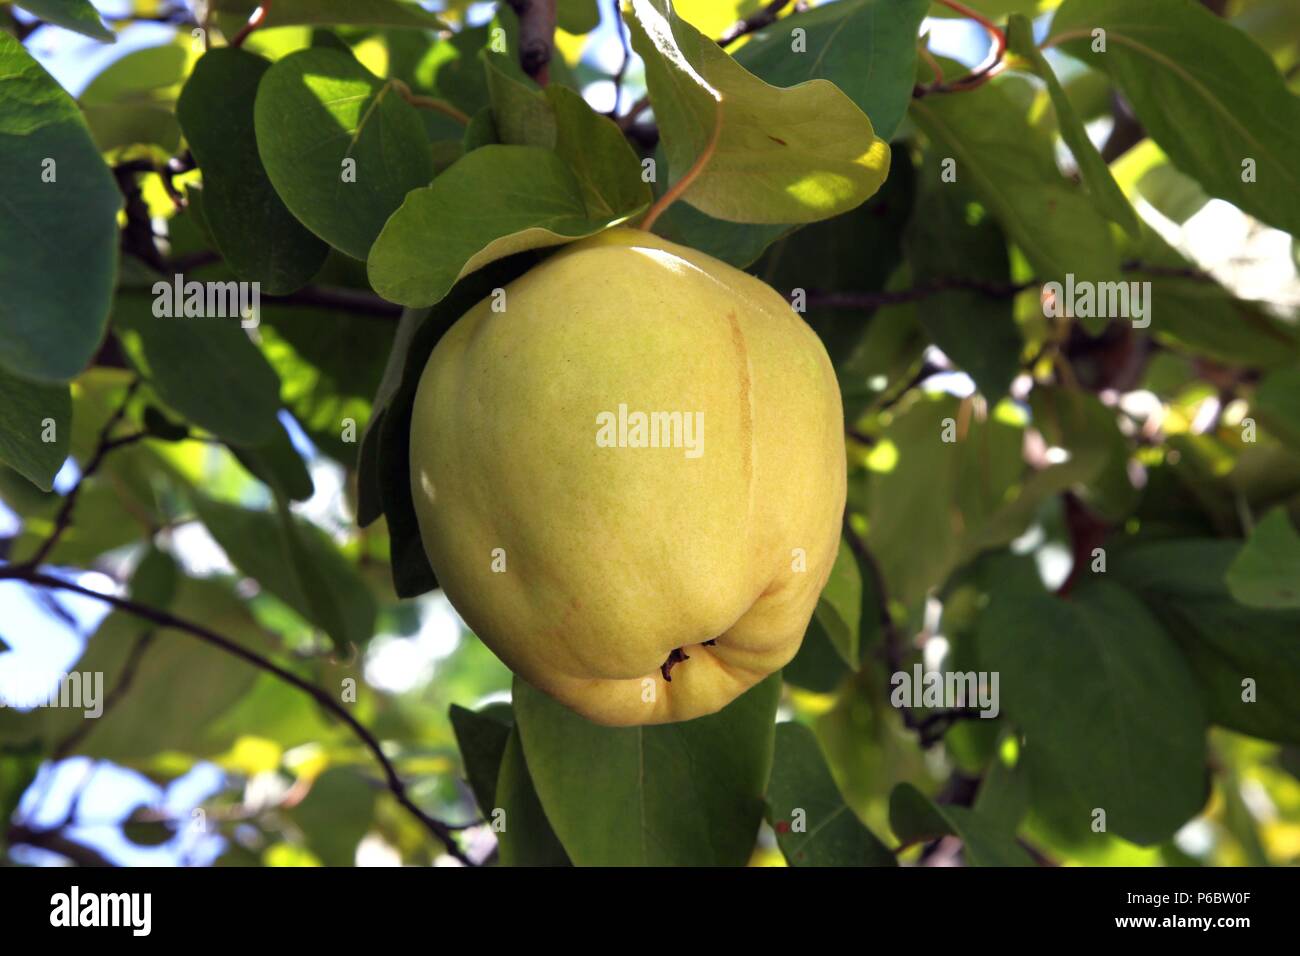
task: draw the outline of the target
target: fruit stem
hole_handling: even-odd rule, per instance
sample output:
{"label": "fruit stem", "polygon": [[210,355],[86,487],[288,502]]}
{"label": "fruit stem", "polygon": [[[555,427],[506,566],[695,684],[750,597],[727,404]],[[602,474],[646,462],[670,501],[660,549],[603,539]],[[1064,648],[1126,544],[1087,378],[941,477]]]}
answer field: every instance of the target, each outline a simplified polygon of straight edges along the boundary
{"label": "fruit stem", "polygon": [[637,228],[649,232],[661,214],[688,189],[703,171],[715,152],[719,140],[723,122],[722,113],[722,103],[719,101],[715,116],[714,129],[708,142],[688,171],[662,195],[650,208]]}

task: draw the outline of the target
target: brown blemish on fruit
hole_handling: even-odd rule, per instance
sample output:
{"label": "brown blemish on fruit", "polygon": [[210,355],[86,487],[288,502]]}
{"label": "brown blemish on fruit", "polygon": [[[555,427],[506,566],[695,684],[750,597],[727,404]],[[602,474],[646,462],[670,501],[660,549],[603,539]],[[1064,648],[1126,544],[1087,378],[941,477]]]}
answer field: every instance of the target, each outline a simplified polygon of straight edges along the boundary
{"label": "brown blemish on fruit", "polygon": [[752,385],[749,369],[748,351],[738,319],[734,311],[727,314],[733,346],[736,354],[737,368],[739,380],[739,401],[742,418],[738,435],[744,457],[744,472],[747,482],[752,484],[752,462],[753,428],[751,401]]}

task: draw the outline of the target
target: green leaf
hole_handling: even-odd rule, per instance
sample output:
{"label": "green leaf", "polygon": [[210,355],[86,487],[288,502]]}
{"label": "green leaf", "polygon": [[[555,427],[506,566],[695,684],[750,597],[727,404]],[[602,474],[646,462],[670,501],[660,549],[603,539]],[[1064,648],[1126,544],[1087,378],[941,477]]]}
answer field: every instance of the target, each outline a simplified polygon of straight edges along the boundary
{"label": "green leaf", "polygon": [[856,555],[846,539],[842,537],[830,575],[814,611],[814,616],[845,663],[856,670],[861,657],[860,624],[863,614],[863,574]]}
{"label": "green leaf", "polygon": [[[237,320],[212,317],[155,317],[148,296],[126,292],[119,296],[113,322],[130,359],[159,397],[188,420],[236,444],[259,445],[272,440],[280,426],[276,417],[279,407],[279,383],[277,377]],[[162,289],[172,283],[161,279],[156,287],[161,295],[170,294]]]}
{"label": "green leaf", "polygon": [[786,683],[818,693],[832,693],[851,672],[848,668],[818,615],[814,612],[796,655],[782,670],[782,678]]}
{"label": "green leaf", "polygon": [[88,105],[83,107],[83,113],[90,132],[99,151],[105,153],[128,146],[143,144],[156,147],[168,156],[178,151],[182,130],[172,112],[158,106],[134,104],[114,104],[110,105]]}
{"label": "green leaf", "polygon": [[[915,287],[963,279],[992,284],[1010,285],[1010,264],[1003,232],[983,208],[971,202],[968,191],[956,184],[942,184],[938,177],[938,163],[928,161],[904,241]],[[1023,343],[1014,316],[1014,295],[992,296],[978,291],[955,289],[922,298],[916,305],[916,319],[939,349],[969,374],[984,397],[995,402],[1006,394],[1019,370]]]}
{"label": "green leaf", "polygon": [[217,48],[204,54],[195,66],[177,102],[176,113],[203,176],[203,207],[206,222],[226,263],[241,280],[261,282],[264,293],[285,294],[305,285],[323,264],[328,247],[302,226],[279,198],[259,158],[254,129],[254,105],[260,79],[272,67],[268,60],[236,48]]}
{"label": "green leaf", "polygon": [[44,383],[70,380],[89,362],[103,338],[118,259],[118,234],[116,218],[123,201],[113,177],[102,160],[75,103],[14,37],[0,30],[0,290],[0,370]]}
{"label": "green leaf", "polygon": [[583,187],[565,162],[553,152],[531,146],[484,146],[464,156],[427,187],[413,191],[384,227],[367,262],[371,283],[383,298],[409,306],[428,306],[441,300],[458,280],[484,265],[518,252],[566,243],[595,233],[627,219],[633,210],[624,210],[612,216],[590,216],[585,202]]}
{"label": "green leaf", "polygon": [[1270,609],[1300,609],[1300,537],[1292,525],[1285,509],[1279,508],[1270,513],[1253,531],[1226,574],[1226,583],[1231,594],[1240,603],[1248,607]]}
{"label": "green leaf", "polygon": [[138,105],[168,106],[174,97],[172,88],[183,81],[189,60],[189,52],[179,39],[165,44],[134,50],[114,60],[87,85],[78,99],[83,106],[132,103]]}
{"label": "green leaf", "polygon": [[[1229,201],[1257,218],[1292,233],[1300,232],[1300,100],[1292,94],[1273,60],[1250,38],[1194,0],[1150,0],[1139,5],[1122,0],[1066,0],[1054,16],[1049,42],[1093,67],[1106,71],[1121,89],[1149,134],[1179,168],[1197,180],[1210,194]],[[1105,30],[1106,53],[1093,52],[1093,30]],[[1243,163],[1250,159],[1256,164],[1254,180],[1245,182]]]}
{"label": "green leaf", "polygon": [[68,456],[71,434],[72,402],[67,385],[47,385],[31,383],[17,378],[0,369],[0,459],[44,491],[52,490],[54,478]]}
{"label": "green leaf", "polygon": [[[268,9],[263,29],[291,25],[339,25],[404,28],[445,31],[451,29],[436,16],[415,3],[404,0],[277,0]],[[259,4],[256,0],[214,0],[212,8],[237,29],[241,19],[245,20]]]}
{"label": "green leaf", "polygon": [[831,775],[813,732],[801,723],[778,723],[775,732],[775,754],[767,794],[767,820],[775,831],[778,845],[790,866],[893,866],[897,864],[892,853],[857,817],[845,801]]}
{"label": "green leaf", "polygon": [[501,143],[508,145],[529,146],[549,149],[554,147],[557,135],[555,115],[549,101],[538,86],[524,74],[514,58],[503,54],[491,53],[486,48],[482,54],[494,126]]}
{"label": "green leaf", "polygon": [[580,95],[561,85],[550,85],[546,91],[546,98],[553,111],[556,124],[555,150],[579,182],[588,217],[597,220],[621,218],[646,207],[652,199],[651,188],[642,179],[638,157],[617,125],[609,118],[595,112]]}
{"label": "green leaf", "polygon": [[1068,601],[1020,587],[993,590],[979,624],[977,641],[982,669],[999,673],[1003,709],[1025,733],[1026,743],[1052,769],[1063,785],[1089,807],[1105,809],[1108,829],[1144,846],[1162,842],[1200,810],[1207,796],[1205,758],[1206,716],[1200,692],[1186,660],[1158,622],[1129,591],[1108,582],[1089,581]]}
{"label": "green leaf", "polygon": [[[734,52],[736,61],[767,83],[785,88],[812,79],[825,79],[840,87],[869,118],[877,136],[890,142],[905,115],[910,102],[917,71],[917,34],[930,5],[929,0],[843,0],[797,12],[751,34],[746,44]],[[792,51],[792,32],[802,28],[804,44],[800,51]]]}
{"label": "green leaf", "polygon": [[514,685],[516,724],[538,796],[552,825],[575,865],[742,865],[751,855],[763,809],[763,799],[772,763],[775,711],[780,692],[779,674],[771,676],[714,715],[677,723],[638,727],[611,728],[594,724],[516,678]]}
{"label": "green leaf", "polygon": [[891,826],[899,840],[904,843],[927,841],[948,835],[961,839],[969,866],[1034,866],[1032,858],[1016,843],[1014,832],[1005,830],[976,811],[964,807],[935,804],[909,783],[899,783],[890,794],[889,809]]}
{"label": "green leaf", "polygon": [[1007,520],[1007,510],[1020,501],[1038,502],[1045,490],[1020,482],[1024,469],[1022,453],[1023,430],[995,413],[985,423],[972,420],[962,440],[943,441],[945,431],[955,437],[959,402],[951,397],[923,395],[899,410],[870,459],[877,469],[871,473],[867,514],[870,546],[879,561],[890,598],[908,607],[944,581],[961,562],[984,548],[1006,543],[1018,536],[1033,515],[1015,511],[1016,520]]}
{"label": "green leaf", "polygon": [[[1112,561],[1110,573],[1141,596],[1182,648],[1203,689],[1212,722],[1252,736],[1300,744],[1300,613],[1293,610],[1262,610],[1241,606],[1230,594],[1225,580],[1240,551],[1239,542],[1207,539],[1181,539],[1138,546],[1118,553]],[[1253,700],[1245,700],[1243,681],[1250,680],[1254,688]]]}
{"label": "green leaf", "polygon": [[391,84],[374,76],[352,57],[328,48],[311,48],[290,54],[271,66],[258,87],[254,112],[258,152],[277,193],[292,213],[312,232],[354,258],[364,260],[388,218],[410,190],[427,185],[433,177],[432,161],[421,119]]}
{"label": "green leaf", "polygon": [[935,155],[943,159],[955,159],[957,182],[970,189],[996,218],[1011,241],[1019,247],[1035,270],[1038,281],[1063,281],[1068,273],[1083,281],[1110,281],[1117,276],[1120,264],[1108,223],[1099,213],[1092,201],[1064,183],[1057,169],[1050,141],[1030,126],[1019,108],[999,83],[960,93],[931,95],[912,101],[912,116],[931,141]]}
{"label": "green leaf", "polygon": [[670,0],[633,0],[628,21],[634,47],[645,61],[647,82],[674,183],[680,180],[703,154],[712,151],[704,168],[681,198],[709,215],[730,221],[773,224],[816,221],[850,210],[878,190],[888,174],[889,146],[876,136],[866,115],[834,84],[817,78],[783,90],[761,81],[672,11]]}
{"label": "green leaf", "polygon": [[357,460],[357,427],[366,421],[391,348],[397,323],[385,318],[361,316],[344,311],[296,307],[282,308],[264,302],[261,314],[261,350],[281,378],[281,398],[310,438],[322,452],[350,466]]}
{"label": "green leaf", "polygon": [[178,591],[181,575],[178,565],[171,555],[151,544],[132,571],[129,589],[130,599],[155,608],[165,609],[171,605]]}
{"label": "green leaf", "polygon": [[251,510],[219,502],[197,494],[192,497],[200,518],[235,566],[300,614],[306,620],[325,631],[341,651],[348,652],[349,644],[364,645],[374,632],[377,607],[366,583],[325,532],[281,507],[277,513]]}
{"label": "green leaf", "polygon": [[468,782],[484,818],[490,818],[495,807],[496,788],[513,721],[512,712],[508,705],[491,705],[478,713],[456,705],[450,707],[450,718]]}
{"label": "green leaf", "polygon": [[314,483],[306,464],[294,446],[286,428],[277,422],[277,428],[270,441],[254,446],[230,445],[230,450],[246,469],[275,492],[293,501],[304,501],[310,498],[314,491]]}
{"label": "green leaf", "polygon": [[517,728],[508,731],[495,792],[494,808],[503,812],[505,829],[498,833],[500,864],[507,866],[568,866],[570,860],[549,822],[531,779]]}
{"label": "green leaf", "polygon": [[116,42],[116,36],[103,22],[98,12],[89,0],[23,0],[17,5],[46,23],[61,27],[92,38],[112,43]]}
{"label": "green leaf", "polygon": [[1140,230],[1136,213],[1111,173],[1109,168],[1090,138],[1083,123],[1052,68],[1035,43],[1032,22],[1025,15],[1017,14],[1011,18],[1007,35],[1009,49],[1027,60],[1034,71],[1045,83],[1056,114],[1061,136],[1073,155],[1083,179],[1101,212],[1135,237]]}

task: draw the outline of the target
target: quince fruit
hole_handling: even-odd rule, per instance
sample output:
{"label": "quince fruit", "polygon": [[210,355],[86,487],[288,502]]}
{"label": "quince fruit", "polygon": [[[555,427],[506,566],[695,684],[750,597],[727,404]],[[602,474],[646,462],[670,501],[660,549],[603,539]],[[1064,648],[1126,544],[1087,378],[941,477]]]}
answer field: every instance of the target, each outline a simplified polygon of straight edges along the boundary
{"label": "quince fruit", "polygon": [[639,230],[613,229],[570,245],[467,312],[437,343],[417,387],[410,438],[411,483],[422,541],[442,588],[471,629],[518,675],[592,721],[610,726],[683,721],[718,710],[794,657],[835,559],[845,502],[846,478],[842,404],[835,374],[819,338],[772,288],[721,261]]}

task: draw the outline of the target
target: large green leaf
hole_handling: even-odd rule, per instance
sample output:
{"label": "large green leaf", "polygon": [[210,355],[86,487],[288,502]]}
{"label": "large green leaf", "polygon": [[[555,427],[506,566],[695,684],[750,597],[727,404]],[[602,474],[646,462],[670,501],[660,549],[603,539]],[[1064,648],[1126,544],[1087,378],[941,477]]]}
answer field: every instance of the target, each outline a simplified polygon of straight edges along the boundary
{"label": "large green leaf", "polygon": [[930,139],[935,153],[942,158],[955,160],[956,179],[974,192],[1033,266],[1040,281],[1063,281],[1069,273],[1083,281],[1111,281],[1119,274],[1119,260],[1108,224],[1091,200],[1065,183],[1058,172],[1050,141],[1031,126],[1001,83],[992,83],[971,91],[927,96],[913,101],[911,115]]}
{"label": "large green leaf", "polygon": [[1018,14],[1011,18],[1007,35],[1010,50],[1028,60],[1033,70],[1045,83],[1055,111],[1061,135],[1073,155],[1090,193],[1104,214],[1134,236],[1138,233],[1139,225],[1136,213],[1116,182],[1109,168],[1090,138],[1083,123],[1052,68],[1034,41],[1032,24],[1026,16]]}
{"label": "large green leaf", "polygon": [[421,118],[391,84],[378,79],[353,58],[337,50],[320,47],[297,51],[276,62],[264,75],[258,88],[254,110],[258,152],[276,191],[293,214],[313,233],[355,258],[364,260],[385,222],[410,190],[429,184],[434,172]]}
{"label": "large green leaf", "polygon": [[[868,115],[877,135],[889,142],[905,116],[916,78],[918,30],[930,4],[928,0],[844,0],[795,13],[757,31],[735,53],[735,60],[767,83],[784,88],[819,77],[834,83]],[[804,30],[802,49],[792,50],[793,30]]]}
{"label": "large green leaf", "polygon": [[1016,843],[1014,832],[1002,828],[999,824],[968,808],[933,803],[911,784],[901,783],[891,791],[889,809],[891,826],[899,840],[905,844],[931,840],[947,835],[955,836],[962,842],[968,864],[974,866],[1033,866],[1033,859]]}
{"label": "large green leaf", "polygon": [[468,782],[483,815],[490,818],[494,808],[496,787],[513,721],[513,714],[508,704],[492,705],[477,712],[455,705],[450,708],[450,718]]}
{"label": "large green leaf", "polygon": [[1142,845],[1166,840],[1201,808],[1207,796],[1205,758],[1206,715],[1199,688],[1183,655],[1158,622],[1129,591],[1108,582],[1089,581],[1067,601],[1019,586],[993,590],[979,626],[977,639],[981,668],[999,674],[1003,709],[1025,733],[1026,743],[1052,768],[1064,787],[1091,807],[1105,809],[1108,829]]}
{"label": "large green leaf", "polygon": [[536,790],[550,823],[576,865],[741,865],[753,850],[772,762],[775,710],[780,691],[779,675],[773,675],[716,714],[678,723],[613,729],[592,723],[516,678],[514,685],[516,725]]}
{"label": "large green leaf", "polygon": [[161,399],[190,421],[236,444],[259,445],[272,440],[280,426],[276,417],[279,407],[279,380],[236,318],[200,317],[160,317],[153,314],[150,299],[136,292],[119,295],[112,320],[129,356]]}
{"label": "large green leaf", "polygon": [[411,193],[377,238],[367,265],[371,282],[382,297],[410,306],[428,306],[443,298],[456,281],[485,264],[522,251],[556,245],[593,234],[628,217],[629,211],[591,219],[580,183],[566,163],[553,151],[533,147],[488,145],[468,153],[429,186]]}
{"label": "large green leaf", "polygon": [[633,0],[628,18],[634,47],[646,62],[646,77],[673,180],[678,182],[700,157],[712,149],[711,157],[681,198],[709,215],[731,221],[773,224],[816,221],[852,209],[876,191],[886,178],[889,165],[889,146],[876,136],[866,115],[834,84],[818,78],[784,90],[761,81],[672,11],[670,0]]}
{"label": "large green leaf", "polygon": [[177,102],[176,113],[203,176],[203,208],[205,220],[226,263],[240,279],[261,282],[264,293],[285,294],[303,285],[320,269],[329,248],[301,225],[279,198],[259,158],[254,129],[254,105],[260,80],[272,64],[263,58],[236,48],[217,48],[206,53],[195,66]]}
{"label": "large green leaf", "polygon": [[337,647],[347,652],[349,643],[364,645],[373,634],[377,609],[370,591],[355,569],[322,530],[280,508],[279,513],[251,510],[219,502],[194,494],[194,503],[200,518],[235,566],[329,635]]}
{"label": "large green leaf", "polygon": [[549,822],[530,776],[517,728],[511,728],[508,734],[501,760],[492,809],[502,811],[504,815],[504,830],[498,833],[500,863],[507,866],[566,866],[570,860]]}
{"label": "large green leaf", "polygon": [[846,803],[829,771],[813,732],[804,725],[790,722],[778,724],[775,731],[775,756],[767,793],[767,818],[776,833],[777,844],[791,866],[893,866],[896,862],[892,853],[857,817]]}
{"label": "large green leaf", "polygon": [[107,318],[118,257],[117,214],[123,203],[117,185],[98,152],[75,103],[14,37],[0,30],[0,368],[19,376],[43,382],[67,381],[88,363],[101,342]]}
{"label": "large green leaf", "polygon": [[1226,573],[1226,583],[1234,598],[1247,607],[1270,609],[1300,609],[1300,539],[1285,510],[1279,508],[1267,516],[1254,530]]}
{"label": "large green leaf", "polygon": [[[1181,539],[1126,549],[1113,557],[1110,572],[1147,602],[1182,648],[1204,690],[1212,722],[1253,736],[1300,744],[1300,612],[1293,610],[1266,610],[1244,607],[1232,598],[1225,580],[1240,552],[1240,542],[1208,539]],[[1254,689],[1253,695],[1245,694],[1246,680]]]}
{"label": "large green leaf", "polygon": [[[1291,93],[1273,60],[1250,38],[1195,0],[1149,0],[1140,4],[1121,0],[1066,0],[1054,16],[1050,40],[1072,56],[1108,73],[1122,90],[1148,132],[1178,167],[1200,182],[1212,195],[1228,200],[1250,214],[1290,232],[1300,232],[1300,99]],[[1105,52],[1094,52],[1093,30],[1105,30]],[[1256,163],[1256,177],[1248,182],[1243,165],[1248,159]]]}
{"label": "large green leaf", "polygon": [[105,26],[98,12],[89,0],[23,0],[18,5],[44,22],[70,30],[92,38],[113,43],[116,39],[115,34]]}
{"label": "large green leaf", "polygon": [[0,368],[0,460],[13,468],[44,491],[52,490],[53,480],[67,457],[71,435],[72,403],[67,385],[49,385],[37,384],[17,379]]}

